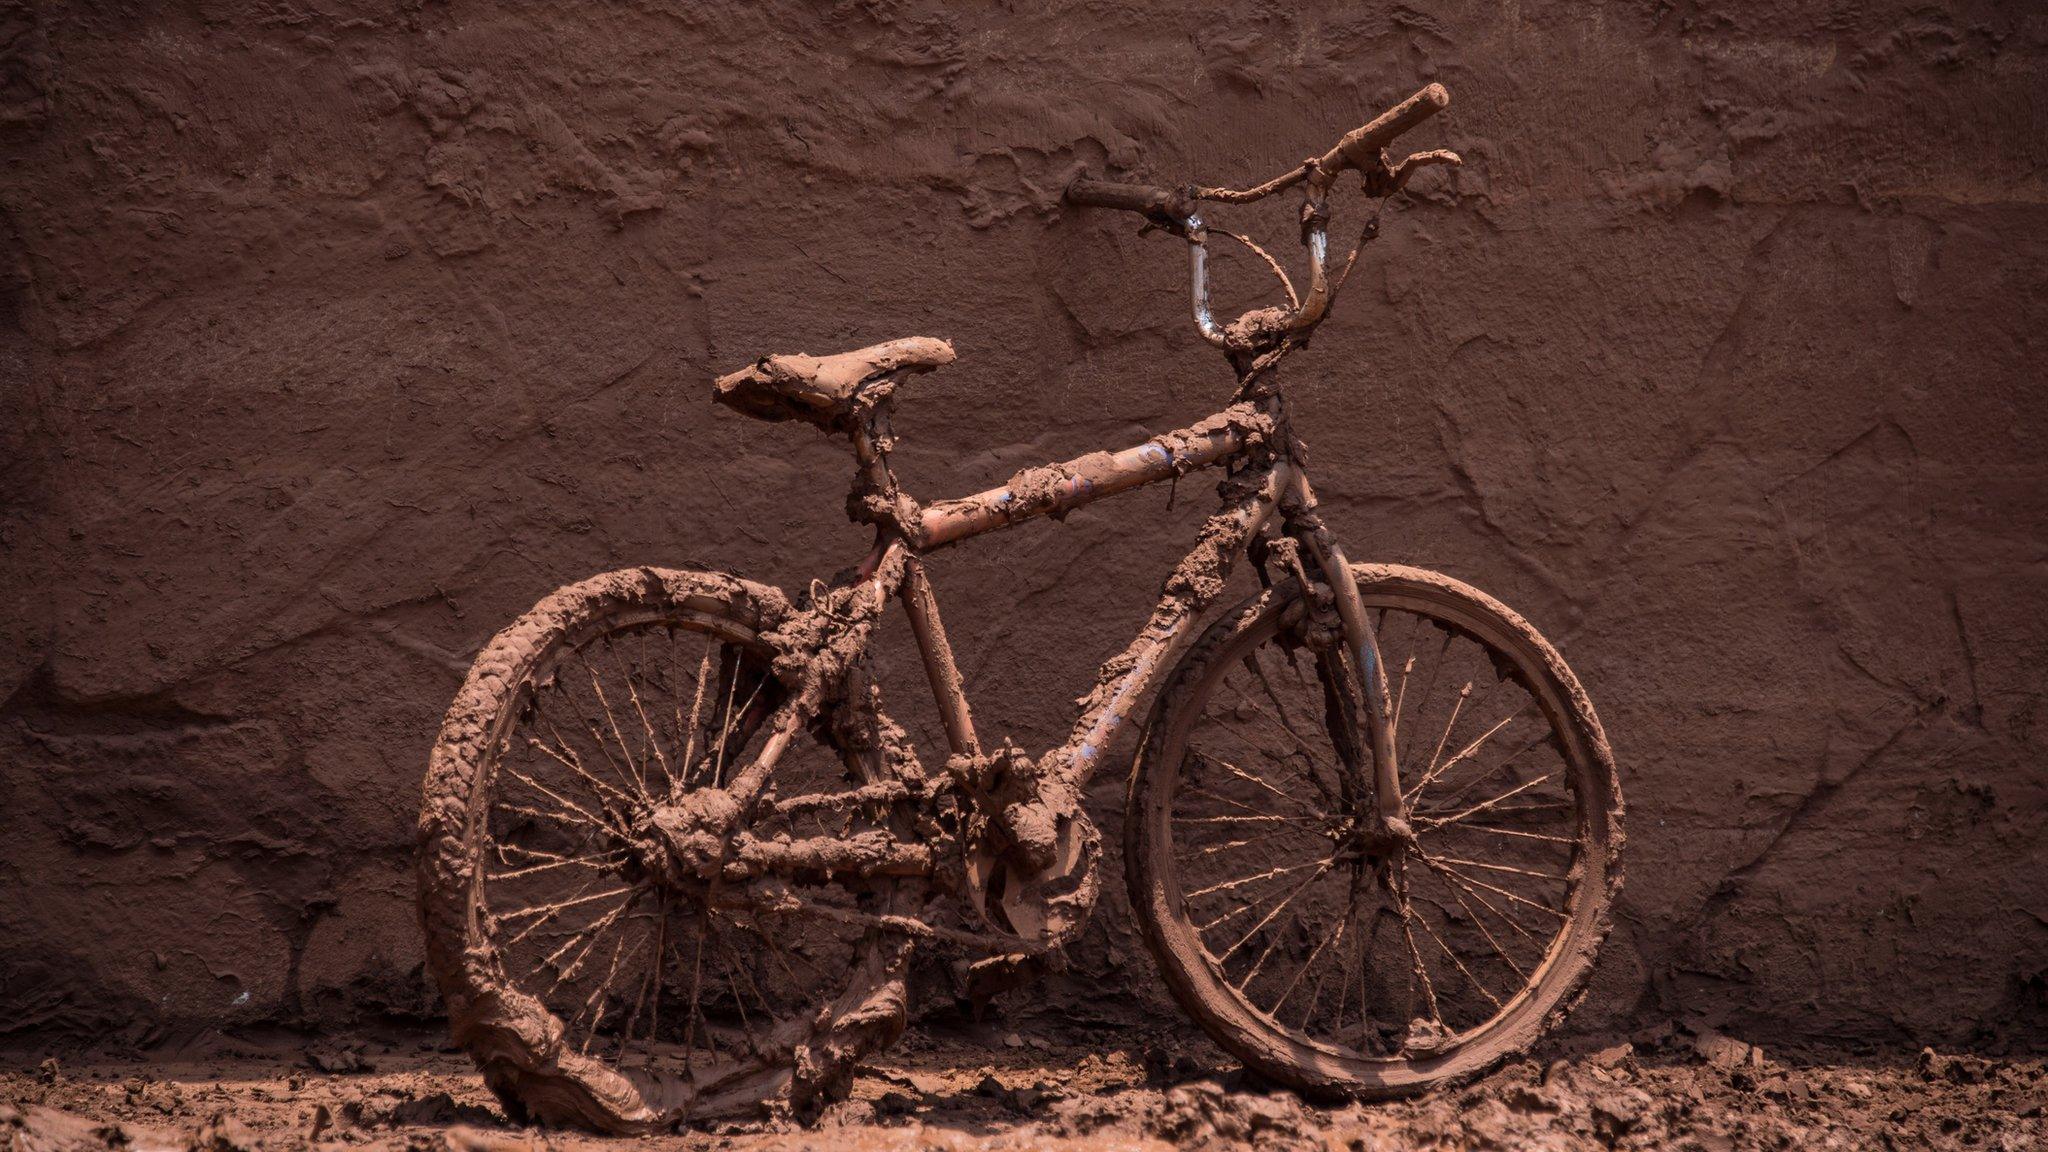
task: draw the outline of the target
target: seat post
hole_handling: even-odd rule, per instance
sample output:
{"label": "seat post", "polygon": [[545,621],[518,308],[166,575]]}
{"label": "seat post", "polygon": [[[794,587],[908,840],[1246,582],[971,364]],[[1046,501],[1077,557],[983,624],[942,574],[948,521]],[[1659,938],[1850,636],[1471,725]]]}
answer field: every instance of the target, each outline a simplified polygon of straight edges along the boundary
{"label": "seat post", "polygon": [[921,511],[915,501],[900,489],[887,457],[894,443],[889,422],[888,401],[895,384],[893,375],[865,385],[855,398],[848,432],[856,458],[858,470],[848,498],[847,513],[852,521],[893,528],[914,544],[917,540],[916,530],[921,526]]}

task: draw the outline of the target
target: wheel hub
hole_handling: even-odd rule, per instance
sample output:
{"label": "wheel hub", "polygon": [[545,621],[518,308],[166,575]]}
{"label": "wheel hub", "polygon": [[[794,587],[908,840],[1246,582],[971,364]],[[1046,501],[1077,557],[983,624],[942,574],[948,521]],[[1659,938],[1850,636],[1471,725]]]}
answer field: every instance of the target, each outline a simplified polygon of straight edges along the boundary
{"label": "wheel hub", "polygon": [[1412,827],[1403,819],[1397,817],[1385,820],[1369,819],[1360,821],[1351,833],[1351,843],[1366,856],[1384,858],[1415,846],[1416,838]]}
{"label": "wheel hub", "polygon": [[740,803],[722,789],[700,789],[671,802],[661,803],[636,821],[634,852],[648,872],[668,888],[683,888],[691,882],[714,879],[720,874],[727,856],[731,831],[740,816]]}

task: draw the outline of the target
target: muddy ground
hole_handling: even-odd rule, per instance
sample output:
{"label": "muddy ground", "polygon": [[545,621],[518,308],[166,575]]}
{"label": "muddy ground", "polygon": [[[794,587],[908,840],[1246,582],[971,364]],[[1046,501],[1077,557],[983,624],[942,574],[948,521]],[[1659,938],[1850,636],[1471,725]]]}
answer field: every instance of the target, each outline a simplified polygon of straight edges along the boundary
{"label": "muddy ground", "polygon": [[[982,1024],[918,1030],[863,1071],[854,1096],[808,1127],[779,1119],[634,1141],[643,1149],[1208,1148],[1391,1150],[1414,1148],[1967,1149],[2026,1152],[2048,1146],[2048,1060],[1889,1050],[1762,1049],[1694,1020],[1553,1047],[1465,1089],[1382,1106],[1319,1107],[1250,1080],[1214,1048],[1178,1033],[1123,1033],[1090,1045]],[[45,1055],[19,1050],[0,1058],[0,1133],[14,1152],[167,1147],[223,1152],[352,1148],[455,1152],[537,1152],[620,1147],[622,1141],[520,1128],[509,1121],[466,1060],[437,1033],[407,1032],[343,1039],[208,1035],[152,1053]]]}

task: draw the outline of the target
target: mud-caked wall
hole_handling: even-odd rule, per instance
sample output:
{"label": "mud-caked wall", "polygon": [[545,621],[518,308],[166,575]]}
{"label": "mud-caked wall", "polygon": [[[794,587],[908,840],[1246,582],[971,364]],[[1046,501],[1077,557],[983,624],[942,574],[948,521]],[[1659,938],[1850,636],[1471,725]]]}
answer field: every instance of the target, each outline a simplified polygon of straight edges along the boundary
{"label": "mud-caked wall", "polygon": [[[432,1014],[412,908],[410,850],[426,751],[469,658],[491,633],[559,583],[624,564],[714,565],[799,591],[864,548],[843,516],[844,451],[808,429],[757,424],[708,403],[708,380],[766,351],[831,351],[913,333],[951,338],[961,360],[902,393],[900,458],[921,496],[953,495],[1204,415],[1227,394],[1228,372],[1189,324],[1178,242],[1057,203],[1076,170],[1244,182],[1278,173],[1430,79],[1454,100],[1414,141],[1466,157],[1392,205],[1335,317],[1287,368],[1330,520],[1357,556],[1435,566],[1497,593],[1556,639],[1590,688],[1615,743],[1629,800],[1628,889],[1585,1021],[1709,1014],[1757,1036],[2037,1044],[2048,1031],[2048,804],[2040,724],[2048,643],[2048,177],[2048,17],[2027,4],[1135,4],[185,2],[10,5],[2,16],[0,392],[0,1032],[147,1036],[197,1026]],[[1095,663],[1120,648],[1204,513],[1211,483],[1195,476],[936,560],[933,572],[985,731],[1040,748],[1056,740]],[[1080,1022],[1164,1005],[1113,882],[1054,1004]],[[884,661],[897,699],[919,691],[899,644]],[[1291,206],[1241,218],[1285,246]],[[1113,831],[1122,780],[1099,781],[1096,810]],[[1222,304],[1250,304],[1250,277],[1225,281]],[[930,709],[903,707],[932,753]]]}

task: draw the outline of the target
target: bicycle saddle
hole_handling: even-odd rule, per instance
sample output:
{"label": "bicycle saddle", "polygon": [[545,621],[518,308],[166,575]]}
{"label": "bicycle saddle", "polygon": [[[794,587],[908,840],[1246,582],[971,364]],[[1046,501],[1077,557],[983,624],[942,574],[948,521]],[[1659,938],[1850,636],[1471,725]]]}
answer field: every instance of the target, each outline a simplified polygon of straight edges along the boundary
{"label": "bicycle saddle", "polygon": [[855,398],[865,386],[886,377],[926,372],[953,361],[957,356],[947,340],[912,336],[826,357],[803,354],[769,355],[743,370],[719,378],[714,385],[714,400],[744,414],[768,421],[804,420],[827,430],[845,430]]}

